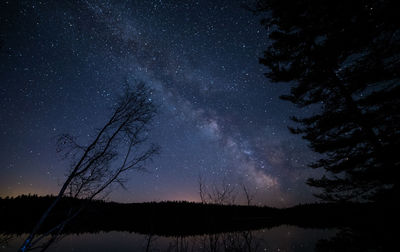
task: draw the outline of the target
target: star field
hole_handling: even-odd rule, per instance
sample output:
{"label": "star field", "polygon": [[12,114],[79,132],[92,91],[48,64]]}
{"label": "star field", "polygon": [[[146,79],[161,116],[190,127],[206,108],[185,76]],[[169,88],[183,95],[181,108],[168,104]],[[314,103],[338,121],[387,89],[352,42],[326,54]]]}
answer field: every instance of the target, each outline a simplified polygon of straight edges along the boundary
{"label": "star field", "polygon": [[115,95],[125,82],[134,83],[136,79],[144,81],[153,89],[152,98],[159,108],[159,112],[152,125],[151,140],[161,146],[161,153],[147,165],[148,172],[131,173],[127,189],[116,188],[107,198],[115,201],[132,202],[158,200],[182,200],[199,201],[198,178],[202,176],[211,184],[224,180],[237,189],[239,204],[243,198],[239,184],[246,184],[256,196],[256,203],[277,206],[286,206],[313,200],[311,189],[305,185],[305,180],[315,172],[305,165],[314,157],[299,136],[291,135],[287,128],[290,115],[307,113],[277,98],[290,90],[288,85],[269,84],[263,73],[267,70],[257,62],[267,44],[267,32],[259,23],[260,17],[241,7],[246,2],[232,1],[100,1],[6,1],[1,4],[0,97],[0,196],[34,193],[41,194],[56,193],[58,187],[63,181],[68,163],[55,153],[55,140],[58,134],[68,132],[76,136],[83,143],[92,137],[95,131],[107,118]]}

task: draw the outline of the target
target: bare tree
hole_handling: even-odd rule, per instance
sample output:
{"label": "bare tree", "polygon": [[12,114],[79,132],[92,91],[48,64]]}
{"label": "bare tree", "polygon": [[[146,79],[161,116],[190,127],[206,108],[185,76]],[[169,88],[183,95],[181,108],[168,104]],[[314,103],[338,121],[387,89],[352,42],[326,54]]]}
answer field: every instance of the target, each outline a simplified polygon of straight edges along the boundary
{"label": "bare tree", "polygon": [[61,135],[58,139],[57,144],[57,151],[62,152],[73,161],[67,177],[56,198],[43,214],[22,246],[19,251],[26,251],[47,235],[60,232],[67,222],[79,214],[82,210],[83,206],[71,212],[66,219],[39,237],[35,238],[39,230],[44,222],[61,198],[66,195],[74,198],[87,199],[86,202],[100,195],[113,184],[118,184],[124,187],[126,180],[123,176],[129,171],[134,170],[143,170],[145,161],[151,159],[153,155],[158,152],[158,147],[153,144],[147,144],[148,136],[149,124],[155,115],[156,111],[156,107],[150,98],[150,89],[143,83],[139,83],[132,87],[126,85],[123,94],[119,96],[113,107],[113,111],[110,118],[103,127],[97,130],[97,134],[88,145],[82,145],[78,143],[74,137],[68,134]]}
{"label": "bare tree", "polygon": [[[259,241],[254,235],[253,231],[249,230],[245,231],[219,234],[209,234],[200,238],[200,244],[205,251],[220,251],[221,247],[225,251],[257,251],[260,245]],[[208,185],[203,177],[199,174],[198,181],[200,198],[203,203],[226,204],[234,204],[238,192],[236,186],[228,183],[225,177],[218,184],[214,183],[212,185]],[[240,185],[244,194],[247,206],[251,206],[255,197],[255,192],[249,189],[243,181]]]}
{"label": "bare tree", "polygon": [[241,185],[244,193],[245,195],[246,203],[249,207],[251,205],[253,200],[255,197],[255,196],[254,192],[251,192],[247,186],[246,187],[245,183],[242,183]]}
{"label": "bare tree", "polygon": [[203,203],[226,204],[234,204],[236,199],[236,188],[234,184],[228,183],[225,177],[222,179],[220,183],[214,183],[210,186],[206,185],[204,178],[200,174],[198,178],[199,192],[200,198]]}
{"label": "bare tree", "polygon": [[206,193],[205,182],[203,176],[200,174],[198,177],[199,192],[200,198],[202,203],[207,203]]}

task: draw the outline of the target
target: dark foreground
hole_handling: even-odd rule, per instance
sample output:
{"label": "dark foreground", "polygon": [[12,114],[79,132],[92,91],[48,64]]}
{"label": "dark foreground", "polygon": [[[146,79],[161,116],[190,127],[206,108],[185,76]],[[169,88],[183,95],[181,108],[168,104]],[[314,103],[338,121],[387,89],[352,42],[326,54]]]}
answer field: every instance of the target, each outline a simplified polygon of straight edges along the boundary
{"label": "dark foreground", "polygon": [[[217,205],[183,202],[139,203],[129,204],[109,203],[101,201],[93,201],[88,203],[86,209],[75,219],[68,224],[63,232],[70,239],[78,234],[81,238],[90,235],[98,237],[113,233],[112,237],[119,237],[132,236],[135,232],[137,240],[141,234],[146,242],[142,250],[150,250],[148,246],[156,244],[155,237],[159,240],[168,239],[162,247],[155,251],[192,251],[183,249],[177,250],[168,250],[165,246],[177,243],[196,245],[195,251],[261,251],[267,247],[261,243],[271,237],[277,236],[274,241],[284,240],[283,234],[287,235],[295,232],[303,234],[303,245],[296,243],[291,251],[386,251],[395,244],[394,240],[395,230],[394,218],[396,210],[389,207],[379,206],[371,204],[317,204],[301,205],[286,209],[279,209],[266,207]],[[49,205],[53,198],[49,197],[22,196],[17,198],[7,199],[0,199],[0,209],[1,223],[0,228],[2,248],[10,247],[7,239],[11,237],[21,240],[29,233],[42,212]],[[44,227],[53,227],[57,220],[62,220],[70,208],[78,208],[83,201],[65,199],[59,205]],[[220,249],[209,249],[212,243]],[[251,247],[249,243],[249,239],[253,242],[260,240]],[[317,239],[313,232],[321,233]],[[203,243],[207,240],[207,246],[199,243],[199,239]],[[237,245],[231,243],[236,240]],[[265,238],[266,233],[271,233]]]}

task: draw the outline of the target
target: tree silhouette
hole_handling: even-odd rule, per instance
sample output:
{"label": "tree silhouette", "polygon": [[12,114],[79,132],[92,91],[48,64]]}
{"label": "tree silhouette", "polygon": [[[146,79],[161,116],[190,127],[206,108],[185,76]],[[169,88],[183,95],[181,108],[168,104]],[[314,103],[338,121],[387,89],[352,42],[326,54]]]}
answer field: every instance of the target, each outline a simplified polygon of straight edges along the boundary
{"label": "tree silhouette", "polygon": [[20,250],[25,251],[29,249],[47,235],[52,235],[60,233],[66,223],[77,216],[84,208],[84,204],[80,207],[70,209],[68,215],[63,221],[34,240],[34,238],[46,219],[60,200],[66,195],[72,198],[87,199],[83,202],[88,202],[101,194],[111,185],[116,183],[124,187],[125,180],[123,175],[132,170],[142,170],[144,162],[151,158],[158,151],[158,147],[152,144],[146,144],[148,137],[148,128],[149,124],[156,112],[156,108],[149,96],[151,91],[146,87],[144,83],[139,83],[134,87],[126,85],[124,93],[119,97],[113,109],[112,115],[103,127],[97,130],[97,134],[88,145],[83,145],[77,142],[75,138],[68,134],[61,135],[57,142],[57,151],[64,153],[66,157],[70,157],[72,161],[68,176],[56,198],[43,214],[31,233],[24,243]]}
{"label": "tree silhouette", "polygon": [[311,148],[322,155],[321,159],[309,165],[313,168],[321,168],[326,170],[326,174],[318,179],[310,178],[306,183],[323,190],[317,197],[329,201],[394,199],[399,193],[397,172],[400,162],[398,152],[400,140],[400,80],[400,22],[396,0],[321,1],[317,0],[298,1],[278,0],[260,0],[254,11],[265,13],[267,17],[262,20],[262,24],[267,30],[270,43],[259,62],[268,68],[266,75],[273,82],[293,82],[290,94],[280,97],[302,107],[313,105],[318,107],[318,112],[305,118],[291,117],[300,127],[290,129],[293,134],[301,134],[309,143]]}
{"label": "tree silhouette", "polygon": [[209,204],[234,204],[236,200],[236,189],[235,185],[229,184],[224,176],[219,183],[213,183],[208,185],[203,177],[200,174],[198,178],[199,191],[199,195],[202,203]]}

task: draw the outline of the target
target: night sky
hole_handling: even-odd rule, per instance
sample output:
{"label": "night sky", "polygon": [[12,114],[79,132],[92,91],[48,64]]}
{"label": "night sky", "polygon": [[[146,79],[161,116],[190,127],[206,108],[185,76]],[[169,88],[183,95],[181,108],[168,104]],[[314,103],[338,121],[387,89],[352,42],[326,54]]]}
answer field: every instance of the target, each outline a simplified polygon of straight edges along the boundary
{"label": "night sky", "polygon": [[309,113],[279,99],[279,95],[289,92],[289,84],[270,84],[263,74],[268,70],[257,61],[268,44],[267,31],[259,24],[261,17],[241,7],[241,1],[103,1],[1,1],[0,94],[0,196],[14,196],[24,193],[48,194],[57,192],[64,179],[69,163],[56,153],[55,142],[60,133],[72,133],[82,143],[86,143],[109,116],[114,97],[126,82],[144,81],[154,90],[152,96],[160,111],[152,124],[151,141],[161,146],[161,153],[148,163],[146,172],[132,172],[126,190],[117,187],[106,199],[123,202],[174,200],[199,201],[198,179],[201,175],[209,185],[226,182],[237,189],[237,203],[242,203],[243,196],[239,185],[244,184],[257,196],[254,203],[275,206],[289,206],[297,203],[314,201],[311,188],[305,185],[305,180],[316,173],[305,165],[315,157],[300,136],[291,134],[287,128],[291,123],[288,116]]}

